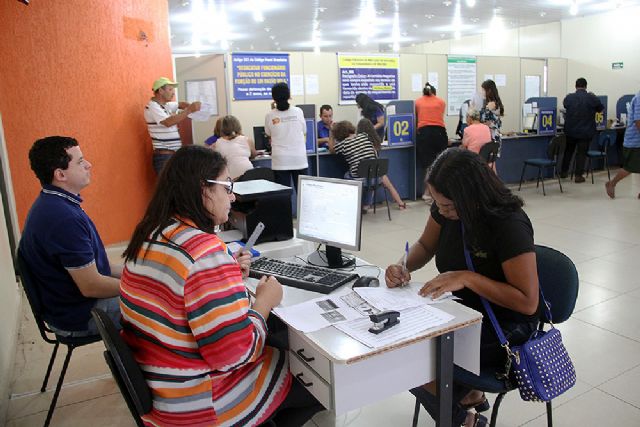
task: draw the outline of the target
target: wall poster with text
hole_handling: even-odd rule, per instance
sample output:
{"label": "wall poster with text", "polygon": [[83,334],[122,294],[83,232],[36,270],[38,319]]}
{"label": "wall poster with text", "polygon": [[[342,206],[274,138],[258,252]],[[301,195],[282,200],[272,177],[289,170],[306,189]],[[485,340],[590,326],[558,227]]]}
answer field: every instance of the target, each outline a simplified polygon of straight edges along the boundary
{"label": "wall poster with text", "polygon": [[345,54],[337,53],[340,85],[339,104],[355,104],[355,98],[358,93],[364,93],[375,100],[384,102],[398,99],[399,89],[399,55],[371,54]]}
{"label": "wall poster with text", "polygon": [[467,100],[472,98],[477,91],[476,84],[476,57],[449,56],[447,60],[448,64],[447,82],[448,86],[447,115],[458,115],[462,104]]}
{"label": "wall poster with text", "polygon": [[233,100],[252,100],[271,99],[271,89],[274,84],[280,82],[285,82],[290,85],[290,71],[289,54],[265,53],[235,53],[231,54],[232,62]]}

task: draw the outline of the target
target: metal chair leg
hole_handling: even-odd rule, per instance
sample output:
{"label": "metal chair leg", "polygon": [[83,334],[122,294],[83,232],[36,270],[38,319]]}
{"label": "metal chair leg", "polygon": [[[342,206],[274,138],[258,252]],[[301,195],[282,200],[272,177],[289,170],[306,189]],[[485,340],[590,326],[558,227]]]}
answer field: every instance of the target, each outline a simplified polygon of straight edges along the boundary
{"label": "metal chair leg", "polygon": [[495,427],[496,425],[499,408],[502,401],[506,393],[500,393],[496,398],[496,399],[493,406],[492,415],[491,413],[490,427]]}
{"label": "metal chair leg", "polygon": [[543,192],[543,196],[546,196],[546,194],[544,182],[543,170],[541,167],[540,172],[540,176]]}
{"label": "metal chair leg", "polygon": [[382,186],[385,196],[385,198],[388,214],[389,221],[391,221],[390,207],[389,204],[388,196],[386,188],[383,186]]}
{"label": "metal chair leg", "polygon": [[44,425],[44,427],[48,427],[50,423],[52,416],[56,406],[57,400],[61,390],[64,380],[65,375],[67,370],[74,347],[73,345],[68,345],[68,351],[64,361],[62,369],[53,397],[52,401],[50,405]]}
{"label": "metal chair leg", "polygon": [[563,193],[563,189],[562,187],[560,175],[558,174],[556,166],[554,166],[554,175],[557,177],[561,193]]}
{"label": "metal chair leg", "polygon": [[420,403],[418,399],[419,398],[416,398],[415,403],[413,418],[412,427],[417,427],[420,411]]}
{"label": "metal chair leg", "polygon": [[56,342],[52,353],[50,359],[48,366],[42,386],[40,390],[41,392],[45,392],[48,381],[57,352],[59,346],[59,342]]}
{"label": "metal chair leg", "polygon": [[552,427],[553,425],[552,409],[552,405],[551,401],[547,402],[546,403],[547,421],[548,427]]}
{"label": "metal chair leg", "polygon": [[526,162],[523,166],[521,174],[521,178],[520,179],[518,191],[520,191],[524,176],[526,167],[526,165],[527,167]]}
{"label": "metal chair leg", "polygon": [[592,159],[590,158],[588,158],[588,173],[590,172],[591,174],[592,184],[594,184],[594,172],[593,168]]}

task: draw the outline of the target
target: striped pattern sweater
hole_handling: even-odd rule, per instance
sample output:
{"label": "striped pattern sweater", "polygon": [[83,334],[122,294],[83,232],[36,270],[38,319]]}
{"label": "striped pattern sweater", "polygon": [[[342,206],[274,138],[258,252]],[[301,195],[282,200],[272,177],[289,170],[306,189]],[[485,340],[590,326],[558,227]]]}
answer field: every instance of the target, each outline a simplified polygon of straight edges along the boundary
{"label": "striped pattern sweater", "polygon": [[375,159],[377,156],[373,144],[369,139],[367,133],[359,133],[351,137],[347,138],[342,141],[336,141],[334,149],[337,154],[343,155],[349,167],[349,171],[352,177],[358,178],[358,167],[361,160],[370,159]]}
{"label": "striped pattern sweater", "polygon": [[149,248],[146,242],[135,262],[127,262],[121,280],[122,336],[131,349],[144,374],[153,396],[153,410],[142,418],[145,426],[254,426],[266,421],[286,397],[291,385],[286,352],[265,346],[267,327],[262,316],[251,309],[239,266],[224,244],[216,235],[203,232],[188,221],[177,221],[164,230]]}

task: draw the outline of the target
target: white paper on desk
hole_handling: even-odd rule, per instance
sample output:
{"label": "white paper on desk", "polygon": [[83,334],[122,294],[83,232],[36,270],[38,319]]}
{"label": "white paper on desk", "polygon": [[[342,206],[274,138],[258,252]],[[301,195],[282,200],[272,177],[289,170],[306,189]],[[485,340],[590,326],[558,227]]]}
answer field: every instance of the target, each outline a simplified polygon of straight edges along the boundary
{"label": "white paper on desk", "polygon": [[201,103],[201,107],[199,111],[193,112],[187,116],[194,121],[207,121],[211,116],[215,114],[215,109],[212,104],[206,103]]}
{"label": "white paper on desk", "polygon": [[401,311],[398,324],[378,334],[374,334],[368,331],[373,325],[371,321],[367,318],[359,319],[333,326],[334,327],[367,346],[373,348],[378,348],[386,346],[405,339],[413,337],[429,329],[439,326],[452,320],[454,316],[450,314],[431,306],[424,305]]}
{"label": "white paper on desk", "polygon": [[418,290],[424,285],[418,282],[411,282],[408,286],[395,288],[379,287],[361,287],[353,289],[365,300],[372,306],[382,311],[389,310],[393,310],[400,311],[417,306],[435,304],[451,299],[458,299],[449,292],[444,293],[442,296],[435,300],[429,297],[423,297],[418,294]]}
{"label": "white paper on desk", "polygon": [[367,305],[365,301],[360,298],[353,291],[348,295],[334,296],[328,295],[288,307],[277,307],[273,309],[276,315],[286,323],[297,330],[307,333],[344,322],[364,317],[377,312],[375,309]]}

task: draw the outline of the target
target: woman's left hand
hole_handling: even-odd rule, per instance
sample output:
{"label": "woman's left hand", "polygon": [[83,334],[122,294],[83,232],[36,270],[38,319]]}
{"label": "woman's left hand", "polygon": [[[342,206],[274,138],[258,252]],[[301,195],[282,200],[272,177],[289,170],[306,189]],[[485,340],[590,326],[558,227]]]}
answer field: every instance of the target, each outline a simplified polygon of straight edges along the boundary
{"label": "woman's left hand", "polygon": [[466,271],[448,271],[450,272],[441,273],[433,279],[429,281],[420,289],[419,294],[424,297],[429,296],[433,299],[437,299],[446,292],[451,292],[463,289],[465,287],[466,279],[466,275],[470,272]]}
{"label": "woman's left hand", "polygon": [[250,252],[245,251],[241,249],[233,255],[236,260],[240,266],[242,273],[242,278],[247,278],[249,274],[250,266],[252,257]]}

